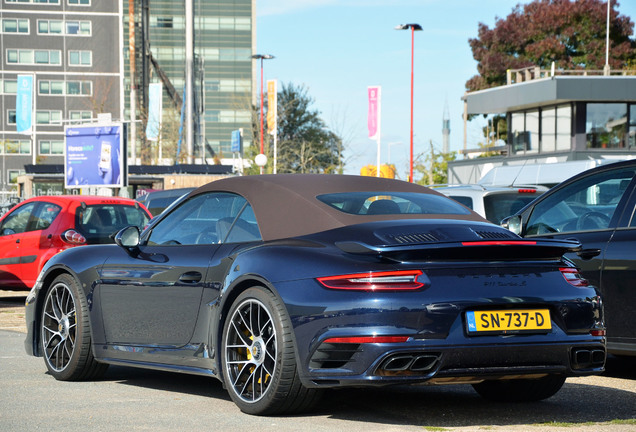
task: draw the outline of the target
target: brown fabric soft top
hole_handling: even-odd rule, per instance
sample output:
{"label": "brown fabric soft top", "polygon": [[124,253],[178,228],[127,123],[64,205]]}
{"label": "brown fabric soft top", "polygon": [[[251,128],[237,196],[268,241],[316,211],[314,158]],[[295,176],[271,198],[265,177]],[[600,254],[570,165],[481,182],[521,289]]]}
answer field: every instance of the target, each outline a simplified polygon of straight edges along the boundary
{"label": "brown fabric soft top", "polygon": [[236,193],[246,198],[251,204],[257,219],[263,240],[272,240],[300,236],[351,225],[374,221],[402,219],[458,219],[484,222],[485,220],[475,213],[464,215],[394,215],[355,215],[342,212],[318,200],[316,196],[325,194],[360,191],[387,192],[411,192],[441,195],[428,188],[419,185],[397,180],[373,177],[345,175],[300,174],[238,176],[215,181],[198,188],[193,194],[215,191]]}

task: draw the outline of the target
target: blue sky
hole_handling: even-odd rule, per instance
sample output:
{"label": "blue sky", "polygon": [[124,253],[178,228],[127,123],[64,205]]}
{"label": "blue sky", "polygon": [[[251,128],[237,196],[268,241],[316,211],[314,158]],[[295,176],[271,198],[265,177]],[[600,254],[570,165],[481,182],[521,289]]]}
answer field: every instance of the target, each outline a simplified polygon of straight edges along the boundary
{"label": "blue sky", "polygon": [[[271,54],[277,58],[264,62],[264,79],[278,79],[280,83],[304,85],[315,102],[313,106],[332,130],[344,137],[346,145],[346,174],[358,174],[362,166],[376,163],[377,142],[367,137],[367,86],[382,86],[382,110],[381,163],[387,163],[388,155],[397,168],[399,177],[406,179],[409,157],[411,32],[393,30],[397,24],[418,23],[424,30],[415,33],[414,154],[428,151],[431,139],[437,150],[442,149],[442,120],[446,102],[451,122],[450,150],[463,150],[462,97],[466,81],[478,72],[467,39],[476,37],[479,21],[493,28],[496,17],[505,18],[517,4],[528,1],[485,0],[256,0],[256,53]],[[480,139],[482,123],[478,121],[468,123],[468,148],[475,148]],[[618,11],[636,21],[636,0],[620,0]]]}

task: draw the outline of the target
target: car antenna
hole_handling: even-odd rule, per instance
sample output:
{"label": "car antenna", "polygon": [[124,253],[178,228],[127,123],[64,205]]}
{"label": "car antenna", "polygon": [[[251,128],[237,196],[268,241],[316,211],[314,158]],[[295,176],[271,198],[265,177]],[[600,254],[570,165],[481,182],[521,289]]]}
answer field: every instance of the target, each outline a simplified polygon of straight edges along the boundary
{"label": "car antenna", "polygon": [[510,187],[514,187],[514,185],[521,172],[525,166],[528,160],[526,159],[525,159],[522,166],[521,167],[512,181],[510,185]]}

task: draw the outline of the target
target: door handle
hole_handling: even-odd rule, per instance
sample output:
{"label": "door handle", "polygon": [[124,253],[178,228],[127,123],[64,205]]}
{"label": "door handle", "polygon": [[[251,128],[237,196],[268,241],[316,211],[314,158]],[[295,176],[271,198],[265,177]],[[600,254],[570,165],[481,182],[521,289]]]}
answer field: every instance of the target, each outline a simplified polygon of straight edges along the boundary
{"label": "door handle", "polygon": [[601,249],[584,249],[576,253],[581,259],[585,260],[589,260],[597,256],[601,253]]}
{"label": "door handle", "polygon": [[202,277],[201,273],[194,271],[190,272],[187,272],[181,275],[179,279],[179,282],[190,284],[193,284],[199,282],[202,278]]}
{"label": "door handle", "polygon": [[20,239],[18,239],[17,238],[16,243],[20,243]]}

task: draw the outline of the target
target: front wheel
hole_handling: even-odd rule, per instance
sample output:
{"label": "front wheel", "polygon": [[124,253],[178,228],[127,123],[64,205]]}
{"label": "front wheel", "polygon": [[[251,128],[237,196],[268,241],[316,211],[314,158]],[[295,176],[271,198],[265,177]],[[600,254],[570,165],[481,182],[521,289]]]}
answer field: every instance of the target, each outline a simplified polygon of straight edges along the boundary
{"label": "front wheel", "polygon": [[473,388],[483,397],[490,400],[501,402],[527,402],[538,401],[549,398],[558,392],[564,384],[566,377],[561,375],[549,375],[544,377],[535,379],[490,380],[475,384],[473,384]]}
{"label": "front wheel", "polygon": [[40,325],[42,350],[47,368],[56,379],[66,381],[93,379],[101,376],[108,366],[95,361],[91,348],[90,324],[86,299],[74,278],[66,274],[56,277],[46,295]]}
{"label": "front wheel", "polygon": [[259,287],[254,287],[243,292],[233,303],[224,326],[221,350],[225,384],[233,401],[244,412],[249,414],[266,415],[297,412],[309,409],[319,400],[320,390],[308,389],[301,384],[298,374],[293,345],[291,324],[283,304],[269,291]]}

